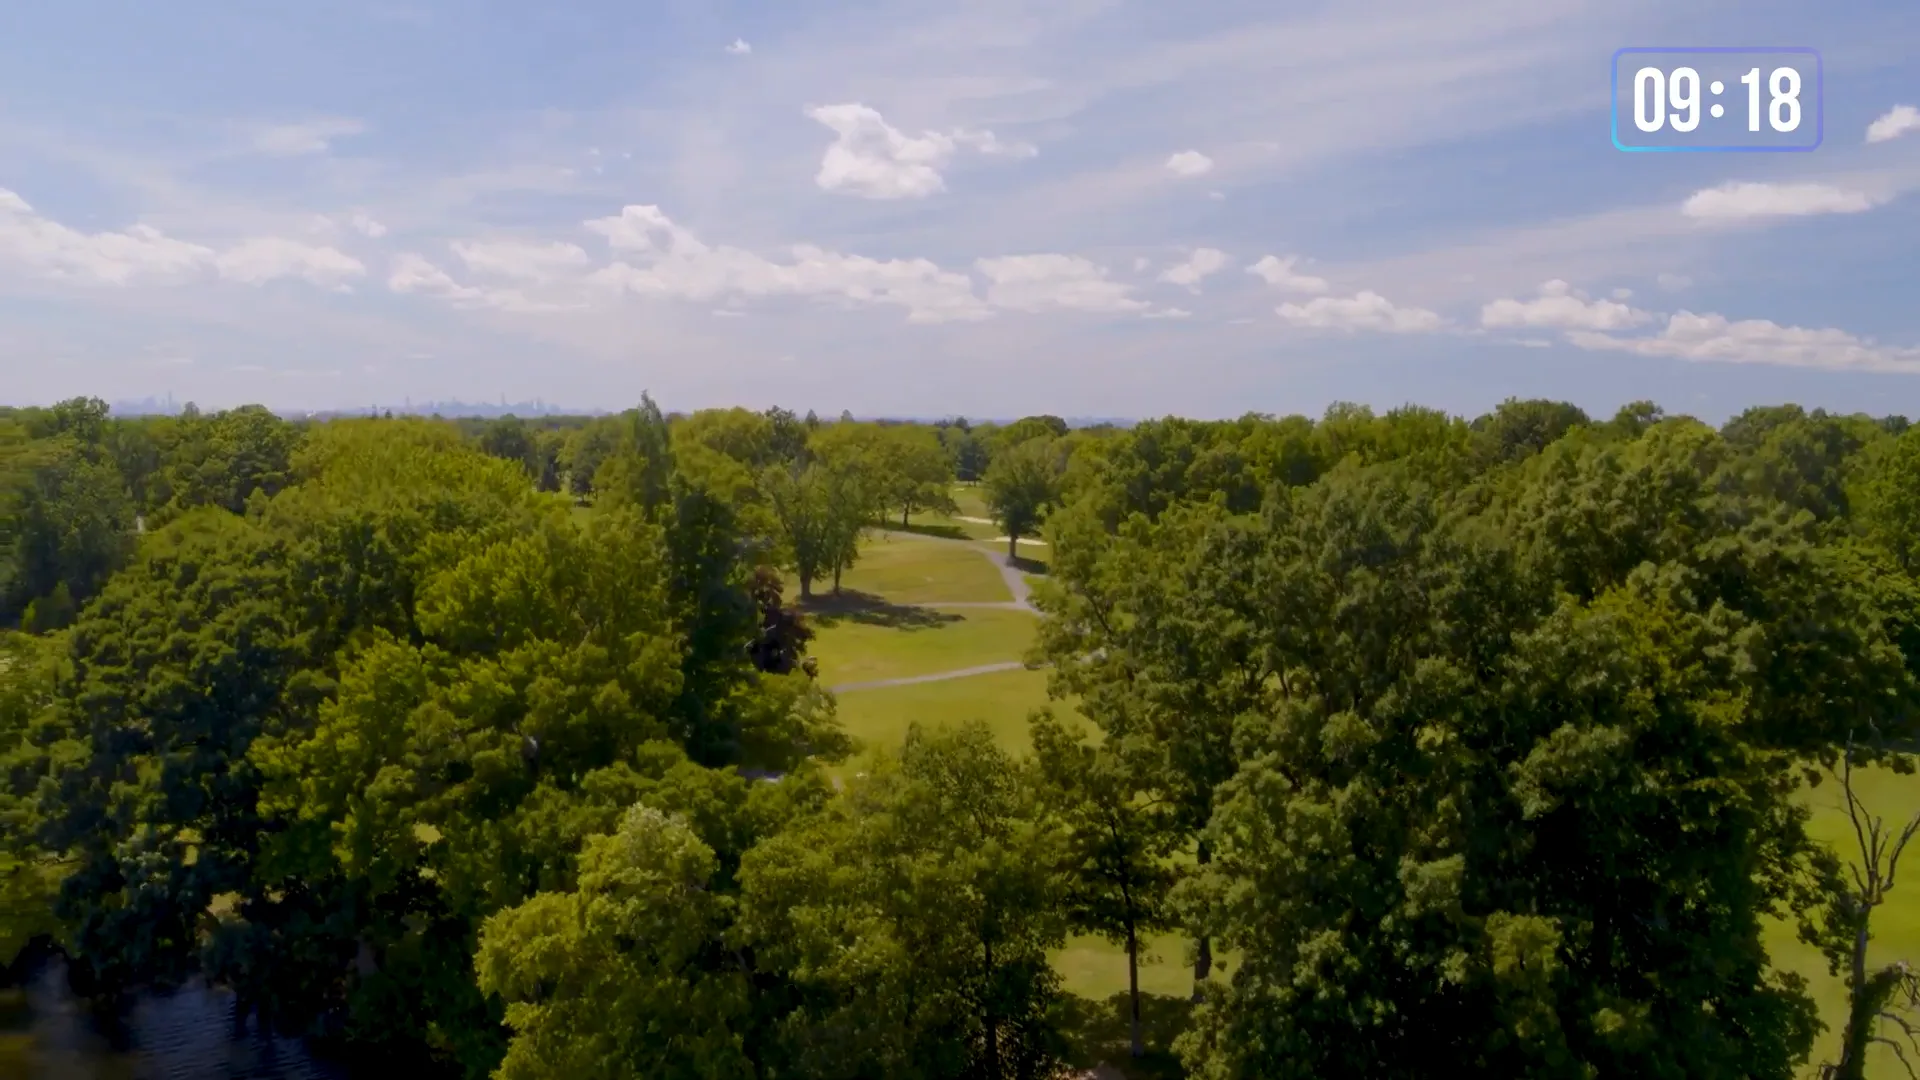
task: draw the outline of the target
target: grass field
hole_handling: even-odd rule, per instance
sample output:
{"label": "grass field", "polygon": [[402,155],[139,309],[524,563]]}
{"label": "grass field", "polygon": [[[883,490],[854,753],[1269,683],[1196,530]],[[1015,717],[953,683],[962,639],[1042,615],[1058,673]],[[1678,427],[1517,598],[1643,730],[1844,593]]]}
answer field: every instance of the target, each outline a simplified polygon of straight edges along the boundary
{"label": "grass field", "polygon": [[890,605],[879,609],[857,609],[839,616],[812,615],[817,634],[808,651],[819,661],[819,679],[828,686],[923,675],[1019,659],[1034,637],[1036,618],[1025,611],[990,609],[941,610]]}
{"label": "grass field", "polygon": [[[1023,754],[1028,746],[1027,716],[1031,710],[1048,705],[1045,671],[1011,670],[948,680],[848,692],[838,696],[838,715],[845,730],[865,744],[896,748],[903,740],[911,722],[924,725],[957,724],[979,719],[987,723],[1001,747]],[[1006,653],[999,659],[1016,660],[1018,653]],[[1066,712],[1056,702],[1056,713]]]}
{"label": "grass field", "polygon": [[[1010,602],[1012,598],[998,567],[965,545],[944,540],[909,538],[881,534],[862,545],[859,561],[842,575],[842,591],[860,593],[900,605],[920,605],[947,602]],[[824,601],[831,590],[831,580],[815,581],[816,597]],[[798,596],[798,580],[788,576],[788,597]]]}

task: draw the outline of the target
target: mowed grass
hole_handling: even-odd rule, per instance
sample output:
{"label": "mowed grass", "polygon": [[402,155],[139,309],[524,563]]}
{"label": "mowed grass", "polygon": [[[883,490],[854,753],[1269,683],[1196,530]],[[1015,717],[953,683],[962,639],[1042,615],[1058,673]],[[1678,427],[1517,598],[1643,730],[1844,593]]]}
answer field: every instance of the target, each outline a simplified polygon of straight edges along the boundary
{"label": "mowed grass", "polygon": [[[1012,598],[998,567],[965,544],[933,539],[911,539],[880,534],[863,543],[857,563],[842,574],[841,589],[877,597],[894,604],[919,605],[944,603],[1010,602]],[[816,597],[825,601],[831,591],[831,578],[814,582]],[[798,581],[788,574],[788,598],[798,597]]]}
{"label": "mowed grass", "polygon": [[[1768,928],[1767,944],[1774,966],[1804,975],[1827,1028],[1817,1037],[1806,1075],[1813,1076],[1821,1063],[1835,1060],[1847,1008],[1844,979],[1829,974],[1825,960],[1816,949],[1799,942],[1792,926],[1776,922]],[[1920,882],[1910,870],[1920,858],[1920,843],[1903,857],[1901,878],[1873,918],[1868,964],[1874,969],[1897,960],[1920,963]],[[1920,774],[1901,775],[1884,768],[1855,769],[1853,786],[1870,813],[1880,815],[1895,832],[1920,809]],[[1815,812],[1808,829],[1815,838],[1828,843],[1847,864],[1859,863],[1858,850],[1839,783],[1831,778],[1816,788],[1803,789],[1803,796]],[[1891,1050],[1876,1045],[1869,1055],[1866,1072],[1869,1077],[1907,1075]],[[1905,1046],[1909,1060],[1917,1060],[1914,1047]]]}
{"label": "mowed grass", "polygon": [[[847,692],[838,696],[838,717],[844,729],[866,746],[896,751],[903,743],[909,726],[916,721],[924,726],[955,725],[977,720],[985,722],[999,745],[1011,753],[1025,754],[1029,748],[1027,718],[1030,711],[1047,706],[1047,671],[1018,669],[946,680]],[[1054,703],[1056,714],[1072,715],[1061,703]],[[1020,654],[1009,651],[999,659],[1016,660]]]}
{"label": "mowed grass", "polygon": [[977,483],[968,483],[962,482],[954,484],[950,493],[958,509],[959,515],[973,517],[988,518],[992,516],[984,500],[983,488]]}
{"label": "mowed grass", "polygon": [[[965,521],[947,515],[929,514],[913,518],[909,530],[924,530],[932,534],[948,536],[957,539],[969,539],[979,541],[991,541],[1003,534],[995,525],[974,521]],[[967,514],[964,516],[985,516]]]}
{"label": "mowed grass", "polygon": [[[1076,936],[1053,956],[1053,966],[1061,976],[1067,991],[1099,1002],[1128,989],[1128,980],[1124,948],[1103,938],[1091,936]],[[1193,987],[1193,968],[1189,954],[1193,940],[1181,934],[1152,935],[1143,942],[1139,979],[1142,993],[1184,997],[1190,995]],[[1215,975],[1224,975],[1222,963],[1215,962]]]}
{"label": "mowed grass", "polygon": [[922,609],[912,618],[895,618],[890,612],[863,619],[860,612],[844,618],[815,618],[816,634],[808,652],[818,660],[820,682],[828,687],[937,673],[1021,659],[1034,637],[1037,619],[1026,611],[990,609],[936,611]]}

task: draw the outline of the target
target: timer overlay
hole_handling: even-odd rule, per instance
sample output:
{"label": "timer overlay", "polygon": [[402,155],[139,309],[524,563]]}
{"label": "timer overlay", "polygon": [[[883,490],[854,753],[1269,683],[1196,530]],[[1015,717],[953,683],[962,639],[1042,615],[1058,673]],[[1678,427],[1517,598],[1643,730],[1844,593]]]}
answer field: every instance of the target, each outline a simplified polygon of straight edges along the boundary
{"label": "timer overlay", "polygon": [[1817,148],[1823,140],[1823,66],[1819,54],[1811,48],[1675,48],[1624,48],[1614,54],[1612,80],[1612,138],[1618,149],[1629,151],[1732,152],[1806,152]]}

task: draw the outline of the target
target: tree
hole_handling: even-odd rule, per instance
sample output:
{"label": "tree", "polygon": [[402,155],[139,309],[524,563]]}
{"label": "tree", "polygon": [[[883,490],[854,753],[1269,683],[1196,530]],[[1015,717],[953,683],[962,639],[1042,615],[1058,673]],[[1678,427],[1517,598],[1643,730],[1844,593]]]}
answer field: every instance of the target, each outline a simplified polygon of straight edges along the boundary
{"label": "tree", "polygon": [[56,938],[62,928],[54,913],[61,881],[69,867],[40,844],[44,820],[38,802],[38,784],[51,772],[58,729],[50,714],[56,699],[57,665],[64,641],[0,631],[0,971],[12,969],[21,952],[38,939]]}
{"label": "tree", "polygon": [[1870,813],[1855,791],[1853,781],[1854,748],[1850,743],[1842,757],[1839,784],[1856,845],[1857,860],[1849,865],[1847,877],[1833,874],[1831,905],[1817,941],[1828,959],[1831,973],[1845,978],[1849,1001],[1838,1060],[1821,1068],[1822,1080],[1863,1080],[1870,1047],[1885,1046],[1912,1073],[1913,1068],[1900,1041],[1881,1030],[1897,1030],[1908,1046],[1920,1049],[1920,972],[1904,959],[1869,970],[1868,957],[1873,915],[1885,903],[1896,883],[1899,861],[1920,827],[1920,812],[1896,830],[1889,830],[1884,819]]}
{"label": "tree", "polygon": [[17,620],[31,603],[66,587],[68,608],[89,601],[131,554],[133,547],[133,513],[117,470],[64,433],[47,439],[0,446],[0,624]]}
{"label": "tree", "polygon": [[650,396],[643,393],[640,406],[623,414],[617,447],[601,464],[594,477],[593,488],[608,505],[628,505],[636,507],[645,515],[652,515],[670,499],[669,485],[674,466],[671,438],[667,421]]}
{"label": "tree", "polygon": [[1478,438],[1482,458],[1490,464],[1515,461],[1539,452],[1570,430],[1591,423],[1586,413],[1570,403],[1538,399],[1525,400],[1510,398],[1501,403],[1494,411],[1475,420],[1472,426]]}
{"label": "tree", "polygon": [[1037,530],[1047,509],[1053,505],[1058,496],[1059,473],[1051,439],[1036,438],[1015,445],[997,454],[985,477],[984,497],[996,523],[1008,532],[1009,558],[1018,558],[1017,542],[1023,536],[1030,536]]}
{"label": "tree", "polygon": [[769,468],[764,475],[762,485],[780,532],[783,562],[798,576],[801,601],[811,600],[813,582],[835,568],[842,553],[826,470],[818,465],[777,465]]}
{"label": "tree", "polygon": [[718,866],[715,854],[683,820],[640,803],[625,812],[615,833],[586,840],[575,891],[543,893],[490,917],[481,929],[475,968],[480,989],[507,1001],[505,1021],[514,1034],[496,1076],[503,1080],[612,1080],[641,1076],[675,1080],[720,1080],[755,1076],[738,1030],[748,1018],[751,985],[745,972],[714,963],[725,954],[719,935],[727,923],[727,901],[712,890]]}
{"label": "tree", "polygon": [[956,513],[950,489],[954,479],[953,463],[932,431],[923,427],[903,427],[888,428],[880,470],[885,502],[899,510],[902,529],[908,527],[911,515],[918,512]]}
{"label": "tree", "polygon": [[763,967],[788,973],[795,986],[795,1009],[781,1025],[782,1051],[794,1075],[888,1076],[911,1080],[939,1078],[1036,1078],[1052,1074],[1062,1051],[1052,1012],[1060,990],[1046,953],[1065,941],[1058,894],[1058,834],[1034,801],[1016,763],[995,746],[984,723],[934,732],[913,726],[896,763],[882,760],[824,809],[755,846],[742,860],[741,937]]}
{"label": "tree", "polygon": [[513,415],[509,414],[486,424],[479,439],[479,449],[490,456],[518,463],[536,476],[536,438],[525,422]]}
{"label": "tree", "polygon": [[170,502],[156,514],[156,522],[201,506],[216,506],[233,513],[242,513],[256,490],[270,497],[293,481],[293,461],[301,441],[301,432],[260,405],[248,405],[207,416],[182,414],[165,469],[164,487],[170,494]]}
{"label": "tree", "polygon": [[601,465],[618,450],[620,438],[618,417],[600,417],[592,420],[566,434],[556,459],[556,467],[564,474],[567,490],[576,496],[583,497],[592,493],[595,478]]}
{"label": "tree", "polygon": [[1139,762],[1128,761],[1124,746],[1089,747],[1048,711],[1030,719],[1038,781],[1044,801],[1065,825],[1064,864],[1066,915],[1076,929],[1103,937],[1125,948],[1128,966],[1131,1055],[1144,1057],[1138,970],[1141,936],[1170,928],[1172,912],[1167,900],[1174,878],[1166,862],[1180,839],[1168,807],[1153,795]]}
{"label": "tree", "polygon": [[[1704,618],[1672,608],[1649,581],[1585,607],[1565,602],[1537,628],[1518,631],[1494,672],[1478,673],[1414,619],[1402,658],[1359,646],[1335,677],[1361,693],[1332,694],[1321,676],[1240,729],[1250,751],[1207,826],[1217,856],[1183,894],[1189,917],[1246,955],[1232,983],[1215,991],[1181,1049],[1197,1076],[1429,1076],[1435,1061],[1474,1060],[1495,1074],[1791,1078],[1808,1051],[1817,1020],[1800,981],[1769,970],[1761,940],[1763,921],[1807,870],[1812,849],[1766,758],[1743,744],[1722,709],[1740,708],[1700,660],[1718,646]],[[1475,589],[1434,581],[1434,588],[1468,617]],[[1388,600],[1354,580],[1340,603],[1370,606]],[[1384,630],[1388,606],[1365,619]]]}

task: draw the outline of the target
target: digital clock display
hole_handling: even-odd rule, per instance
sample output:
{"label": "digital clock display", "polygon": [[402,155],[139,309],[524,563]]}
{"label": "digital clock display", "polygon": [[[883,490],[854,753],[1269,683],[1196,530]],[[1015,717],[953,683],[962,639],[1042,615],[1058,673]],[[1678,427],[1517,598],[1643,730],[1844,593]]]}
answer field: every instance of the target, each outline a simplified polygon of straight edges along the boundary
{"label": "digital clock display", "polygon": [[1812,48],[1623,48],[1613,55],[1612,133],[1615,146],[1626,151],[1806,152],[1819,147],[1823,136],[1821,59]]}

